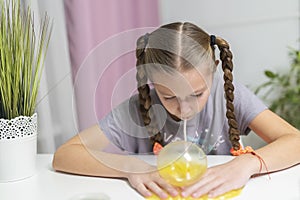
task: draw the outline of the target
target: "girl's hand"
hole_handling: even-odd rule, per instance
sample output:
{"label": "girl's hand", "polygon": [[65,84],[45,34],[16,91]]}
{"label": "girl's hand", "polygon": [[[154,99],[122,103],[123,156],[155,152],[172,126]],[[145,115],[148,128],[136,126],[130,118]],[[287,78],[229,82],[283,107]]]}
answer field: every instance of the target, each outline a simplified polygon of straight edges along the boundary
{"label": "girl's hand", "polygon": [[260,164],[258,159],[254,156],[249,154],[245,154],[237,157],[231,161],[227,163],[220,165],[214,167],[208,168],[206,172],[200,180],[194,184],[190,186],[182,188],[182,193],[180,194],[184,197],[191,196],[197,198],[206,194],[211,198],[218,196],[235,189],[238,189],[244,186],[253,174],[257,172]]}
{"label": "girl's hand", "polygon": [[152,171],[154,172],[145,173],[143,174],[139,173],[133,174],[135,173],[128,174],[127,177],[131,186],[144,196],[148,197],[152,196],[152,192],[158,196],[162,199],[166,199],[169,195],[173,196],[177,196],[178,195],[178,191],[171,185],[167,183],[164,179],[162,179],[157,171]]}

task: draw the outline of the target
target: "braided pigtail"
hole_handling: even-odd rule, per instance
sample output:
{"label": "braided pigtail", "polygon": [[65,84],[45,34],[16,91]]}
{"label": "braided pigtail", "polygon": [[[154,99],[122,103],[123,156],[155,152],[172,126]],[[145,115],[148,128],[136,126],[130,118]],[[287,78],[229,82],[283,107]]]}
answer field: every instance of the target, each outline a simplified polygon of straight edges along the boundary
{"label": "braided pigtail", "polygon": [[145,55],[145,51],[148,41],[149,34],[148,33],[145,35],[140,37],[137,41],[136,57],[137,59],[136,65],[137,69],[136,80],[137,80],[139,97],[140,108],[140,112],[145,125],[150,136],[150,142],[151,140],[152,149],[156,142],[161,143],[162,140],[161,135],[158,130],[155,126],[150,126],[151,120],[154,117],[152,112],[151,111],[151,103],[150,88],[148,84],[147,83],[148,80],[145,69],[142,65],[146,65]]}
{"label": "braided pigtail", "polygon": [[[233,80],[233,76],[232,72],[233,68],[232,57],[233,57],[231,52],[229,48],[229,44],[224,40],[220,38],[212,38],[212,42],[216,42],[215,43],[218,47],[220,51],[220,58],[222,62],[222,69],[224,73],[223,80],[224,78],[224,89],[226,100],[226,116],[228,120],[229,130],[229,138],[231,142],[233,149],[236,150],[240,149],[240,142],[239,144],[240,136],[240,132],[238,128],[238,124],[234,113],[234,106],[233,102],[234,98],[234,87],[232,82]],[[213,37],[215,36],[210,36]]]}
{"label": "braided pigtail", "polygon": [[242,147],[239,142],[240,138],[240,133],[234,112],[234,106],[233,102],[234,98],[234,87],[232,83],[233,79],[232,70],[233,70],[232,55],[231,51],[229,49],[229,45],[224,39],[218,38],[212,35],[211,38],[211,46],[217,45],[220,51],[220,58],[222,62],[222,67],[224,74],[223,78],[224,80],[224,87],[226,99],[226,106],[227,110],[226,112],[226,116],[228,120],[229,130],[229,138],[231,142],[232,146],[230,151],[232,155],[237,156],[248,153],[253,155],[257,157],[260,162],[260,167],[259,172],[260,174],[264,166],[270,179],[269,171],[266,163],[262,157],[253,150],[251,146]]}

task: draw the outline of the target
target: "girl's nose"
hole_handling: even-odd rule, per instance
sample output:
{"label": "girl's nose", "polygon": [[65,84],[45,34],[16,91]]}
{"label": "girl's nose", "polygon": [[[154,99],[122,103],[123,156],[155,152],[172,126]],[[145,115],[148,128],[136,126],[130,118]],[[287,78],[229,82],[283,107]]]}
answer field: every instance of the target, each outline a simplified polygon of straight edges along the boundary
{"label": "girl's nose", "polygon": [[190,104],[189,103],[189,102],[182,100],[180,102],[180,109],[182,117],[190,117],[187,115],[191,114],[192,109]]}

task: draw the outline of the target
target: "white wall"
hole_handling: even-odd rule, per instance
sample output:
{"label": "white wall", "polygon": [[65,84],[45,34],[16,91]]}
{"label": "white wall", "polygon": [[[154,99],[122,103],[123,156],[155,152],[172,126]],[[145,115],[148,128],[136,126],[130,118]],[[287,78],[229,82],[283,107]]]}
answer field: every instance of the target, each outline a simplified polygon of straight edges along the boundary
{"label": "white wall", "polygon": [[[185,1],[179,0],[160,0],[160,15],[162,24],[178,21],[189,21],[196,24],[211,34],[220,36],[227,40],[231,46],[234,58],[234,78],[253,89],[266,80],[262,72],[267,69],[284,70],[289,67],[288,51],[287,46],[298,48],[299,30],[299,6],[297,0],[287,0],[289,1],[280,0],[276,1],[272,0],[254,0],[250,1],[232,0],[189,0]],[[253,142],[258,146],[263,144],[252,135],[248,138]]]}

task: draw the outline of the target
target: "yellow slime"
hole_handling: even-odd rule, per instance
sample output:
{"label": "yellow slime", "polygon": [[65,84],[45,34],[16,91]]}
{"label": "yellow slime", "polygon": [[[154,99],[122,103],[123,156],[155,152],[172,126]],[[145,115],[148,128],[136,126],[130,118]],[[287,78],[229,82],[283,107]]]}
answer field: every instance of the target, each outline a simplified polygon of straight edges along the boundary
{"label": "yellow slime", "polygon": [[[210,198],[206,195],[202,196],[198,198],[188,197],[183,197],[179,196],[175,197],[170,197],[170,196],[166,199],[164,200],[225,200],[230,199],[239,195],[241,194],[242,188],[240,189],[238,189],[227,192],[221,195],[214,198]],[[160,198],[154,195],[145,199],[149,200],[160,200]]]}
{"label": "yellow slime", "polygon": [[190,161],[192,162],[187,162],[180,160],[175,162],[174,162],[163,168],[159,170],[159,174],[166,180],[171,184],[175,186],[186,186],[195,183],[205,172],[207,168],[206,164]]}

